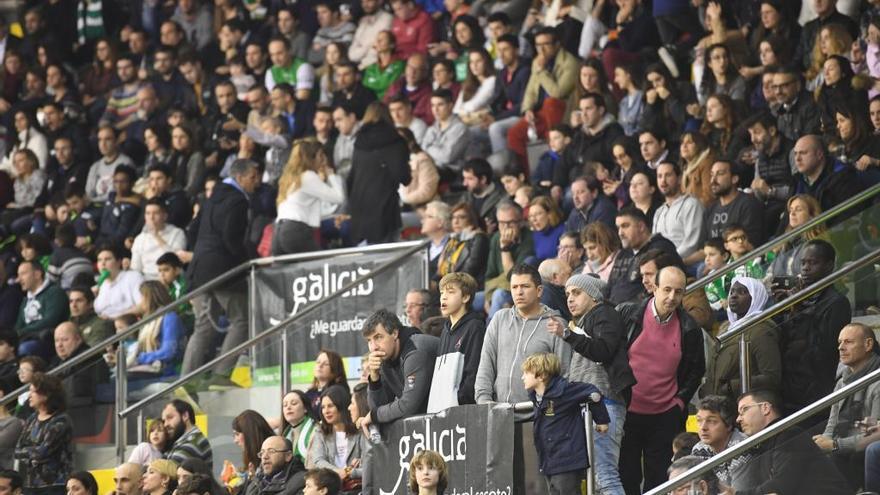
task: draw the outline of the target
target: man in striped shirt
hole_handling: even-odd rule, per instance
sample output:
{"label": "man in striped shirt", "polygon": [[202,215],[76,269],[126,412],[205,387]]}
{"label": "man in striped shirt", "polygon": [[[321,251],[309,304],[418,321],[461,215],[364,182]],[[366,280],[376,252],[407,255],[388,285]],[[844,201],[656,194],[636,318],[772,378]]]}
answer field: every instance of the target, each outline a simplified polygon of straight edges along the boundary
{"label": "man in striped shirt", "polygon": [[131,55],[124,54],[120,56],[116,63],[117,74],[122,84],[110,92],[106,109],[100,120],[100,124],[112,126],[118,131],[122,131],[137,118],[138,104],[137,94],[142,85],[137,76],[137,68]]}
{"label": "man in striped shirt", "polygon": [[166,404],[162,412],[162,419],[166,432],[173,443],[165,455],[166,459],[173,460],[179,465],[184,461],[191,458],[199,459],[207,464],[208,468],[212,470],[212,450],[208,440],[195,424],[195,415],[192,406],[183,400],[176,399]]}

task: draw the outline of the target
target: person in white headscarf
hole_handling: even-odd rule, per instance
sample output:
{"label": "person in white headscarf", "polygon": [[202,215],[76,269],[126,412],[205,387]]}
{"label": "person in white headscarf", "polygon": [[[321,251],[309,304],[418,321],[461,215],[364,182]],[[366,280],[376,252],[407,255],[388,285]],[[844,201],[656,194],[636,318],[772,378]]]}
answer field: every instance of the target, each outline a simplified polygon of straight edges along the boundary
{"label": "person in white headscarf", "polygon": [[[746,328],[745,337],[749,343],[750,389],[760,388],[778,391],[781,383],[781,360],[779,342],[779,331],[774,322],[769,320]],[[710,347],[705,380],[700,390],[700,397],[711,395],[724,395],[734,400],[743,392],[740,376],[740,364],[739,337],[721,345],[715,342]],[[728,322],[722,324],[719,334],[745,326],[750,316],[762,312],[769,298],[766,288],[759,279],[737,276],[731,283],[728,300]]]}

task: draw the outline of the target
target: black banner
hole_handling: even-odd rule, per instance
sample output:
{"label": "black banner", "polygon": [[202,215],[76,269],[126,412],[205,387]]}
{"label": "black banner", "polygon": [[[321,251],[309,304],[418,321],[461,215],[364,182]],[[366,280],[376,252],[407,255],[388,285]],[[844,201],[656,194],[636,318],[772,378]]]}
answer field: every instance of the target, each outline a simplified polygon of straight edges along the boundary
{"label": "black banner", "polygon": [[[350,378],[358,377],[359,357],[368,351],[360,331],[364,321],[376,309],[385,308],[401,314],[406,292],[412,289],[424,288],[426,279],[426,251],[419,251],[403,261],[399,267],[384,272],[321,307],[303,320],[293,323],[289,330],[293,383],[311,381],[313,370],[311,363],[322,348],[332,349],[348,359],[346,368]],[[257,334],[323,299],[351,282],[368,274],[375,268],[396,257],[411,245],[399,250],[340,256],[273,266],[263,267],[255,272],[256,302],[251,308],[254,313]],[[255,378],[258,383],[266,384],[276,381],[280,354],[274,352],[258,353]]]}
{"label": "black banner", "polygon": [[449,474],[449,484],[445,493],[449,495],[511,495],[513,491],[514,455],[514,416],[512,408],[505,406],[468,405],[455,407],[433,415],[425,415],[400,420],[383,428],[383,443],[373,447],[369,463],[372,492],[379,495],[404,495],[408,493],[409,463],[417,452],[424,450],[433,450],[441,454],[447,463]]}

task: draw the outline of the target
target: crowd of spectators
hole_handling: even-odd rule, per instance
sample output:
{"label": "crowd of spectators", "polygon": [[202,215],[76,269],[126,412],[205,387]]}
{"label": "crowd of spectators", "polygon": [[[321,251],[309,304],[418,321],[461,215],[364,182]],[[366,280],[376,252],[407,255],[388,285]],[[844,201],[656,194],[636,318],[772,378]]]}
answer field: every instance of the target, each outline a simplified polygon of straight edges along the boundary
{"label": "crowd of spectators", "polygon": [[[823,225],[758,258],[750,251],[880,182],[880,8],[872,1],[541,0],[388,0],[179,0],[173,1],[25,0],[17,16],[21,34],[0,16],[0,343],[0,388],[5,394],[27,383],[31,390],[0,415],[1,459],[18,458],[25,490],[63,488],[70,473],[70,450],[48,451],[46,445],[67,445],[96,422],[86,412],[110,392],[118,369],[126,370],[130,392],[199,367],[247,339],[248,311],[244,279],[223,283],[143,325],[135,337],[55,378],[43,375],[251,258],[428,238],[430,287],[406,294],[404,325],[393,312],[378,311],[363,326],[370,353],[361,376],[369,385],[349,391],[339,353],[322,350],[311,389],[287,393],[273,435],[243,439],[246,492],[288,491],[287,482],[325,489],[334,482],[311,468],[336,470],[345,491],[358,491],[370,445],[360,432],[413,414],[457,404],[526,401],[559,380],[532,365],[529,389],[519,374],[530,355],[555,354],[562,378],[597,386],[609,419],[592,460],[603,493],[637,493],[667,478],[673,441],[693,399],[719,417],[729,435],[694,448],[694,456],[717,454],[737,438],[736,399],[742,433],[748,436],[877,367],[874,334],[851,317],[876,310],[877,293],[857,284],[855,308],[836,287],[827,287],[772,321],[749,328],[752,393],[742,396],[737,348],[704,344],[790,294],[832,273],[838,256]],[[829,456],[850,485],[878,490],[879,434],[853,420],[879,417],[880,405],[871,394],[831,410],[825,431],[803,447],[816,463]],[[187,402],[171,403],[134,461],[149,465],[142,489],[156,494],[211,485],[212,478],[183,480],[173,466],[197,457],[211,470],[211,451]],[[760,474],[740,475],[733,462],[716,480],[743,492],[795,492],[809,477],[787,476],[771,464]],[[235,359],[216,362],[200,387],[228,389]],[[685,283],[744,258],[745,265],[684,297]],[[454,390],[434,393],[434,358],[449,355],[438,369],[462,377]],[[267,428],[249,414],[236,431],[249,437]],[[118,484],[141,476],[122,466]],[[559,490],[550,469],[547,489]]]}

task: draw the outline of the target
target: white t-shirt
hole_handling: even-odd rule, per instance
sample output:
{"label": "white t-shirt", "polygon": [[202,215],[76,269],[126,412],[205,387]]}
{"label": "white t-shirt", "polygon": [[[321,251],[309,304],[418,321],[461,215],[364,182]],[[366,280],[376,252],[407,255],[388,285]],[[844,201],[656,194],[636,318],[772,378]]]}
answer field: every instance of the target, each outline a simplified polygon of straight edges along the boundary
{"label": "white t-shirt", "polygon": [[94,303],[94,308],[97,314],[103,317],[114,318],[121,316],[129,309],[141,301],[140,286],[144,280],[141,273],[130,270],[120,271],[115,281],[105,280],[100,287]]}
{"label": "white t-shirt", "polygon": [[335,463],[337,467],[342,468],[346,467],[346,463],[348,455],[348,440],[346,432],[342,431],[343,432],[335,431],[336,439],[336,454]]}

